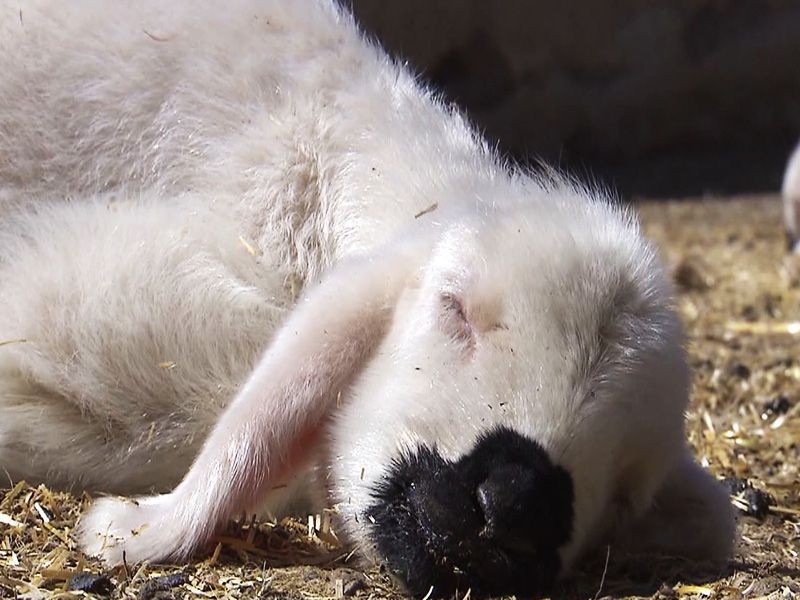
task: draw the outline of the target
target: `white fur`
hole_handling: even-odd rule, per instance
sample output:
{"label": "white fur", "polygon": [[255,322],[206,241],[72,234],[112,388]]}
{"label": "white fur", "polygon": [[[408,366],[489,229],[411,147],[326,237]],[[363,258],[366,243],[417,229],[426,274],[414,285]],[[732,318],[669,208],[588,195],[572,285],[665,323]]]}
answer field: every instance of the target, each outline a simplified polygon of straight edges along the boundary
{"label": "white fur", "polygon": [[800,143],[795,149],[788,161],[784,175],[782,186],[782,192],[784,212],[784,219],[786,231],[790,246],[796,252],[798,248],[797,242],[800,237]]}
{"label": "white fur", "polygon": [[113,562],[184,558],[231,515],[269,499],[270,490],[314,468],[348,535],[369,556],[368,522],[360,518],[393,458],[421,443],[435,444],[450,459],[465,454],[485,428],[501,423],[536,440],[576,481],[575,528],[561,555],[566,565],[622,523],[645,523],[654,501],[687,502],[669,489],[685,479],[718,518],[694,548],[681,548],[682,517],[673,518],[668,532],[651,531],[643,546],[721,560],[730,552],[731,520],[726,500],[688,458],[682,430],[689,383],[679,324],[663,269],[632,218],[599,194],[554,177],[535,177],[506,167],[457,112],[428,93],[410,74],[362,37],[349,16],[327,1],[236,0],[225,2],[80,0],[68,3],[3,0],[0,24],[0,336],[27,341],[0,346],[0,465],[16,477],[118,493],[167,492],[133,501],[101,498],[82,519],[80,537],[85,550]]}

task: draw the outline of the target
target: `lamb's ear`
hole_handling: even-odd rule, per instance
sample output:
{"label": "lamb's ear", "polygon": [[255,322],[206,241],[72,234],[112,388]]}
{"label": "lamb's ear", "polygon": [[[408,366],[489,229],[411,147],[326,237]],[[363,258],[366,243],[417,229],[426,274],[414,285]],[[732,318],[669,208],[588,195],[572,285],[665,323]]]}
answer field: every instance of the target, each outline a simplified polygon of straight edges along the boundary
{"label": "lamb's ear", "polygon": [[736,528],[734,513],[728,492],[714,477],[694,462],[687,450],[684,456],[665,481],[648,512],[629,526],[614,543],[617,552],[632,556],[657,556],[685,559],[693,563],[717,567],[725,565],[732,555],[735,540]]}
{"label": "lamb's ear", "polygon": [[222,415],[188,474],[174,491],[165,495],[141,498],[134,502],[110,498],[97,500],[81,521],[79,535],[84,550],[113,564],[121,562],[124,556],[132,562],[183,558],[213,535],[216,529],[233,515],[250,508],[310,457],[339,393],[354,379],[381,340],[390,323],[396,299],[427,253],[426,243],[412,240],[390,246],[376,256],[352,260],[336,268],[300,302],[278,333],[244,387]]}
{"label": "lamb's ear", "polygon": [[800,145],[798,145],[791,157],[787,165],[783,180],[782,190],[784,213],[784,220],[788,247],[789,251],[800,251],[800,215]]}

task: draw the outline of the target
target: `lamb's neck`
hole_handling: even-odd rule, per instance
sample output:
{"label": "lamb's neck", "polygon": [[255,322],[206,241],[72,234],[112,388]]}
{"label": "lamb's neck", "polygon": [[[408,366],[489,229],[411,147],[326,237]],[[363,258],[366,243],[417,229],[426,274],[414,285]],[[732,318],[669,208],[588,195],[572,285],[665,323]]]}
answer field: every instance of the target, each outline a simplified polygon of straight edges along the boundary
{"label": "lamb's neck", "polygon": [[346,255],[368,251],[421,218],[435,218],[436,210],[453,203],[473,202],[508,179],[492,152],[457,111],[439,101],[421,87],[405,69],[385,62],[370,66],[378,58],[362,58],[362,66],[346,72],[349,81],[329,82],[309,98],[295,96],[278,111],[265,111],[251,122],[256,131],[243,137],[248,145],[237,149],[242,201],[255,228],[253,234],[261,246],[281,255],[281,261],[300,273],[301,280],[315,275]]}

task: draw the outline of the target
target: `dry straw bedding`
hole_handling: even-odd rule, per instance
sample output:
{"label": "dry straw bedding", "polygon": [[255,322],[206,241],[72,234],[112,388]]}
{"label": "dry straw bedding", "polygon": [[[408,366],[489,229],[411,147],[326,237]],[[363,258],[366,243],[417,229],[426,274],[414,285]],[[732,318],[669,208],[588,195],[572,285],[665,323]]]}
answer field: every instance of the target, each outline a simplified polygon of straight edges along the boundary
{"label": "dry straw bedding", "polygon": [[[588,566],[554,595],[567,598],[640,595],[654,598],[753,599],[791,599],[800,596],[800,317],[800,259],[786,258],[777,197],[642,204],[640,210],[645,228],[661,247],[679,288],[678,304],[690,334],[690,356],[695,375],[692,405],[688,418],[688,435],[701,460],[716,474],[749,480],[753,487],[731,498],[741,509],[760,508],[763,517],[740,517],[741,542],[733,562],[722,572],[702,572],[671,561],[616,561],[613,547],[603,549],[588,560]],[[325,515],[279,523],[234,522],[211,550],[188,565],[126,565],[110,571],[80,554],[69,535],[86,499],[20,483],[1,483],[0,499],[0,597],[57,598],[100,596],[116,598],[277,598],[396,597],[400,595],[388,577],[377,569],[361,571],[350,551],[338,543]]]}

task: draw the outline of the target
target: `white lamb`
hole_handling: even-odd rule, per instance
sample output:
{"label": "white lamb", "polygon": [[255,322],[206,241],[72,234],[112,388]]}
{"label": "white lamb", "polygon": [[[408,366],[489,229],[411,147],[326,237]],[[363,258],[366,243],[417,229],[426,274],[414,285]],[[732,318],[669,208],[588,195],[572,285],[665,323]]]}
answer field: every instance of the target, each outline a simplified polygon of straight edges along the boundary
{"label": "white lamb", "polygon": [[383,561],[415,592],[470,587],[488,593],[542,591],[592,546],[613,539],[623,549],[723,562],[731,551],[733,523],[726,493],[691,460],[682,431],[690,379],[666,275],[633,218],[599,193],[550,174],[539,177],[505,165],[455,109],[441,101],[361,34],[350,16],[330,0],[230,0],[226,2],[86,0],[0,1],[0,338],[0,368],[0,466],[13,477],[87,490],[152,496],[98,499],[80,522],[82,548],[108,561],[181,560],[206,543],[231,515],[271,503],[273,489],[288,485],[338,507],[339,528],[367,559]]}
{"label": "white lamb", "polygon": [[789,249],[796,252],[798,251],[798,239],[800,239],[800,143],[795,149],[790,158],[786,167],[783,180],[782,189],[785,227]]}

